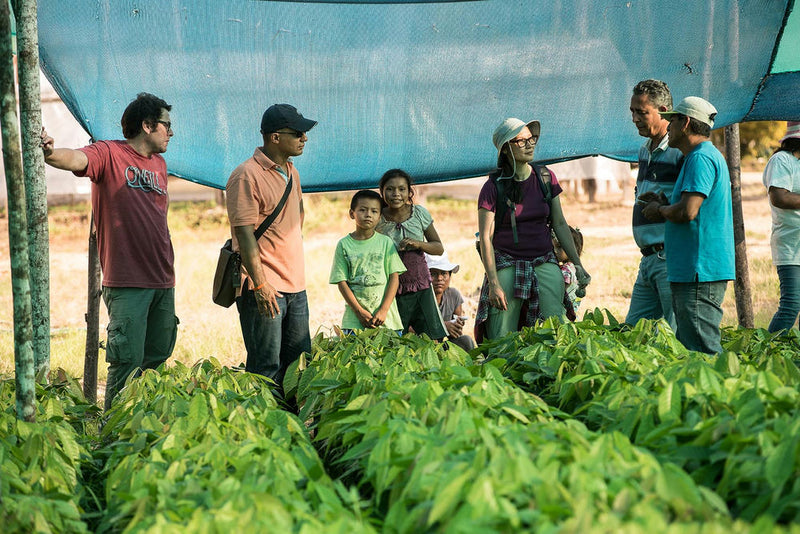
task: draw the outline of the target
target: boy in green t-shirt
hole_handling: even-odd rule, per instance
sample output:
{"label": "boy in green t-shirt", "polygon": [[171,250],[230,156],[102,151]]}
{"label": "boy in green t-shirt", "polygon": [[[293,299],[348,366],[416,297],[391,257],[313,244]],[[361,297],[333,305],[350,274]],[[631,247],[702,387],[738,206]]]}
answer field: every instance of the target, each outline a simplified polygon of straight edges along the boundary
{"label": "boy in green t-shirt", "polygon": [[346,303],[341,327],[346,334],[354,330],[383,326],[401,332],[403,325],[394,299],[399,283],[399,277],[406,269],[396,250],[392,239],[375,231],[376,226],[380,219],[382,200],[378,193],[370,190],[360,190],[352,197],[349,214],[356,224],[355,231],[342,238],[337,245],[329,282],[337,285]]}

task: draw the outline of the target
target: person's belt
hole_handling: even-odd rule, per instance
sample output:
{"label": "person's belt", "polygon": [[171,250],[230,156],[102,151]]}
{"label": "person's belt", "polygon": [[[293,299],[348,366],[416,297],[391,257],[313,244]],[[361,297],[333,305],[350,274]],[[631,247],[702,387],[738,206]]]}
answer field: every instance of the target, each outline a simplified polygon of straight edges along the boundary
{"label": "person's belt", "polygon": [[656,253],[664,250],[664,243],[658,243],[639,249],[644,257],[649,256]]}

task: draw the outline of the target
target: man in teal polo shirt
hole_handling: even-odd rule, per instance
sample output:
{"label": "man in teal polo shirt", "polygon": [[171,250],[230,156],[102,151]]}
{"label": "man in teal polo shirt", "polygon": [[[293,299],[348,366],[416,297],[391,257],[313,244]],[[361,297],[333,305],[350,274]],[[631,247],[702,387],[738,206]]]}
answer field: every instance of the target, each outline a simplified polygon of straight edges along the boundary
{"label": "man in teal polo shirt", "polygon": [[665,220],[665,249],[667,253],[667,268],[677,326],[677,337],[688,349],[712,354],[721,352],[720,324],[723,314],[721,306],[728,281],[735,279],[735,268],[730,179],[725,160],[709,139],[717,111],[710,103],[698,97],[686,97],[671,111],[661,113],[668,121],[669,146],[679,149],[684,155],[683,165],[670,199],[653,194],[642,198],[649,203],[643,209],[644,216],[653,221]]}

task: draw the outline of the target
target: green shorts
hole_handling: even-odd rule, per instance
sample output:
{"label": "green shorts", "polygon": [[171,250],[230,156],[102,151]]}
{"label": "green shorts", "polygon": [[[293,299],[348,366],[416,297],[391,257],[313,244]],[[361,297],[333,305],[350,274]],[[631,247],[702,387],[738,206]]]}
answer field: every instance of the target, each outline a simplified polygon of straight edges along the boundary
{"label": "green shorts", "polygon": [[403,324],[403,332],[408,333],[411,327],[418,334],[425,334],[432,339],[441,340],[447,337],[447,332],[440,313],[432,287],[427,289],[396,296],[397,307]]}
{"label": "green shorts", "polygon": [[[519,330],[520,318],[524,303],[522,299],[514,297],[515,267],[509,267],[497,271],[498,281],[506,296],[507,304],[506,310],[490,307],[487,325],[487,339],[496,339],[510,332]],[[535,267],[535,271],[538,282],[539,293],[538,294],[540,315],[545,318],[553,316],[567,318],[563,303],[565,287],[563,274],[557,264],[546,262]]]}

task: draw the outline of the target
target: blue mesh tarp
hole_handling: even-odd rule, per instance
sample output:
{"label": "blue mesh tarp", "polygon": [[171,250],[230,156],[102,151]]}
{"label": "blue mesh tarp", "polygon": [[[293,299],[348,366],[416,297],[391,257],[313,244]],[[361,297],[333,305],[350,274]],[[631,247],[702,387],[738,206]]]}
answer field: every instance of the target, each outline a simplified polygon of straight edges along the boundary
{"label": "blue mesh tarp", "polygon": [[421,183],[485,175],[496,160],[490,132],[506,116],[541,120],[543,134],[535,156],[543,162],[599,153],[632,161],[641,142],[629,118],[630,89],[639,80],[652,77],[667,81],[676,99],[690,95],[704,96],[719,108],[717,126],[758,119],[800,119],[799,33],[792,2],[761,0],[680,1],[492,0],[462,2],[279,2],[244,0],[39,0],[39,31],[42,67],[71,111],[94,138],[120,138],[119,118],[125,106],[140,90],[155,93],[171,103],[175,135],[166,155],[170,172],[200,183],[223,188],[231,170],[260,146],[259,119],[265,107],[287,101],[320,123],[310,134],[305,153],[296,160],[306,192],[374,187],[380,175],[389,168],[404,167]]}

